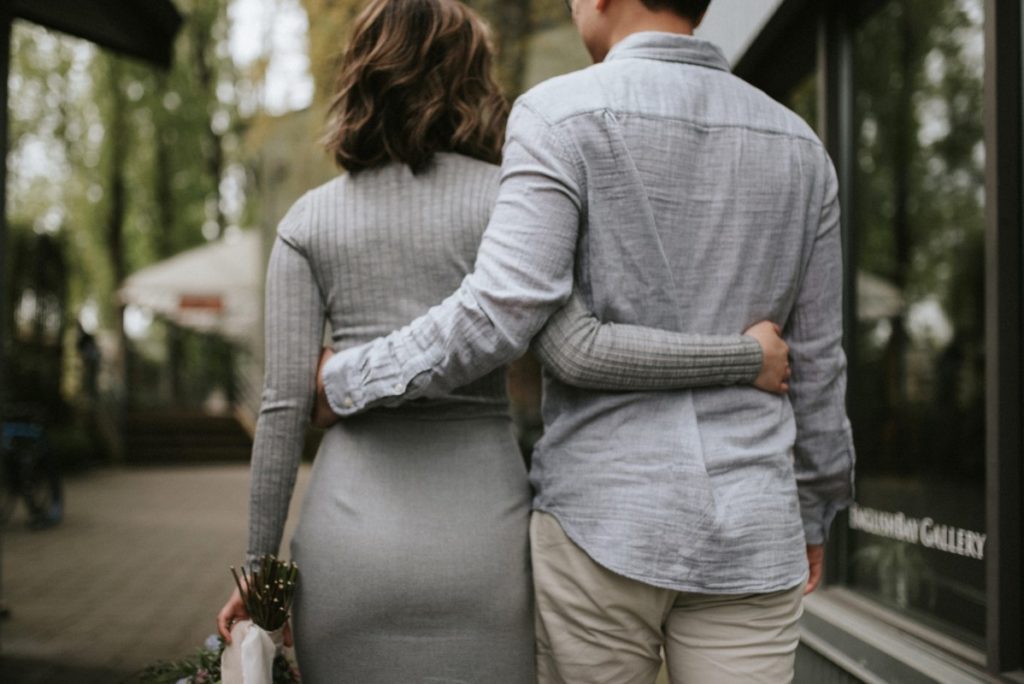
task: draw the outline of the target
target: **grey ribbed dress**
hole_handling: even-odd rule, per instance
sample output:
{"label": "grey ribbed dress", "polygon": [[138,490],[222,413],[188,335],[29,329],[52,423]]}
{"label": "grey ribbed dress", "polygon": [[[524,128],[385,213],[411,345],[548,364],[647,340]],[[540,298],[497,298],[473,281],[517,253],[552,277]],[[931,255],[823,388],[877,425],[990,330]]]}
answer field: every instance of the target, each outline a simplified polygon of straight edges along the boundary
{"label": "grey ribbed dress", "polygon": [[[404,684],[409,682],[515,684],[535,681],[528,547],[529,486],[508,415],[503,368],[444,397],[379,409],[340,422],[327,431],[317,454],[290,553],[301,569],[293,623],[298,664],[307,683]],[[454,154],[440,154],[428,170],[416,176],[399,164],[337,178],[303,196],[281,221],[268,268],[266,300],[266,375],[252,461],[249,557],[278,551],[314,395],[315,372],[326,321],[336,350],[363,343],[403,326],[452,293],[470,270],[497,193],[498,167]],[[751,338],[690,336],[622,326],[600,326],[575,301],[549,323],[539,350],[556,374],[592,386],[607,374],[609,389],[627,389],[655,385],[685,386],[752,382],[761,365],[760,348]]]}

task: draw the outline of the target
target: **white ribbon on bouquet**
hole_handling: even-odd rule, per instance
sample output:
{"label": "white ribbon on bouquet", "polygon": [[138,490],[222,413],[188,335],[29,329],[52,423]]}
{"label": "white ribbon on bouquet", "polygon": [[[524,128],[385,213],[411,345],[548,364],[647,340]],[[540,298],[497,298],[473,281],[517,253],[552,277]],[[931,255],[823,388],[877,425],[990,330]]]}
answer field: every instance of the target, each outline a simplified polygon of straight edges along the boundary
{"label": "white ribbon on bouquet", "polygon": [[231,631],[231,643],[225,646],[221,661],[222,684],[273,684],[273,660],[283,645],[283,628],[270,633],[255,625],[249,620],[240,620],[233,625]]}

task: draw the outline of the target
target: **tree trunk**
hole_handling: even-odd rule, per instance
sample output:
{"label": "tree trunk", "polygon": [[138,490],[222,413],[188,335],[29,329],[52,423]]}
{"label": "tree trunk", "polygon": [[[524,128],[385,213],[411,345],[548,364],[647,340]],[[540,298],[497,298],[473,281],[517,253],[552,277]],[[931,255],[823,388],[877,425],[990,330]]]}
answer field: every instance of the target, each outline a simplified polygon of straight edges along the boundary
{"label": "tree trunk", "polygon": [[[912,24],[912,14],[908,3],[901,16],[898,29],[900,38],[899,61],[898,65],[901,81],[899,90],[896,94],[893,163],[893,187],[894,199],[893,232],[895,262],[891,280],[901,292],[905,294],[910,266],[912,246],[910,211],[912,163],[917,142],[913,98],[915,86],[915,74],[918,64],[915,28]],[[888,347],[889,406],[901,406],[905,403],[908,389],[906,359],[909,340],[903,313],[891,319],[892,329]]]}
{"label": "tree trunk", "polygon": [[[110,151],[109,201],[106,231],[108,255],[112,269],[115,287],[119,287],[127,276],[127,269],[124,244],[124,225],[126,206],[125,167],[125,102],[122,84],[122,66],[119,58],[112,56],[109,60],[110,107],[110,119],[107,138]],[[131,386],[128,341],[124,326],[125,305],[119,302],[115,306],[115,317],[114,324],[120,346],[118,363],[119,371],[124,383],[124,398],[128,402]]]}
{"label": "tree trunk", "polygon": [[[173,173],[170,144],[167,139],[165,130],[158,130],[154,138],[155,147],[154,156],[154,196],[156,201],[158,224],[155,242],[158,259],[167,259],[175,254],[174,233],[174,195],[172,183]],[[181,404],[183,399],[182,361],[183,355],[183,342],[180,328],[171,323],[167,323],[167,362],[166,367],[169,374],[171,399],[176,404]],[[167,92],[167,75],[160,75],[158,82],[157,93]]]}
{"label": "tree trunk", "polygon": [[530,0],[470,0],[469,4],[479,11],[489,23],[494,33],[497,53],[497,69],[499,81],[508,97],[513,100],[522,90],[525,72],[527,38],[530,30]]}
{"label": "tree trunk", "polygon": [[[192,62],[198,82],[210,105],[217,102],[216,91],[216,75],[212,62],[213,40],[209,30],[212,26],[198,21],[192,24],[194,28],[189,37],[192,50]],[[213,192],[212,196],[216,201],[215,218],[218,228],[216,237],[222,237],[225,227],[225,221],[220,200],[220,185],[224,164],[222,136],[213,129],[213,111],[208,111],[209,122],[205,129],[205,138],[203,146],[207,174],[212,184]]]}

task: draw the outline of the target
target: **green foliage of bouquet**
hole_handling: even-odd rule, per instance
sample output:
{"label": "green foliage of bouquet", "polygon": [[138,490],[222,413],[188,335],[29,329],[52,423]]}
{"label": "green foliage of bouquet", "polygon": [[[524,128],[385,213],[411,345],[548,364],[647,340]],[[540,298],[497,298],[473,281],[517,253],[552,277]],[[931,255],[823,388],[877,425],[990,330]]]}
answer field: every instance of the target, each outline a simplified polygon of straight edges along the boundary
{"label": "green foliage of bouquet", "polygon": [[[211,635],[200,649],[192,656],[176,661],[163,661],[153,665],[127,680],[127,684],[219,684],[221,680],[221,658],[224,648],[224,642],[216,635]],[[275,657],[273,665],[273,684],[301,684],[301,678],[298,669],[286,656],[280,654]]]}

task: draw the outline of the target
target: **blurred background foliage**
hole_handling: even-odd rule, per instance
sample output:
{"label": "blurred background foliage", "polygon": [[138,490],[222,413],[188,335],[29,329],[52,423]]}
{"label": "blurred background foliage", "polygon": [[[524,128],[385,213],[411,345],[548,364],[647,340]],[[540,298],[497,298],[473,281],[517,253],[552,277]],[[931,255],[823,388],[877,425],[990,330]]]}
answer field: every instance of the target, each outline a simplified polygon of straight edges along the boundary
{"label": "blurred background foliage", "polygon": [[[155,407],[202,408],[215,394],[254,412],[258,404],[262,330],[254,329],[249,341],[228,340],[186,329],[124,304],[116,293],[127,277],[142,268],[243,229],[259,229],[268,245],[277,220],[301,193],[337,173],[318,143],[337,64],[354,18],[366,0],[174,0],[186,20],[177,37],[171,70],[163,71],[32,24],[16,21],[12,37],[8,206],[11,250],[4,271],[3,296],[8,299],[11,379],[5,400],[44,402],[55,421],[109,435],[114,443],[126,412]],[[470,0],[494,29],[498,77],[511,99],[539,80],[588,64],[562,0]],[[282,58],[307,62],[294,80],[311,80],[308,97],[276,97]],[[99,371],[89,374],[90,354],[99,355]],[[101,455],[104,441],[98,437],[87,449]],[[540,391],[526,383],[526,398]]]}

